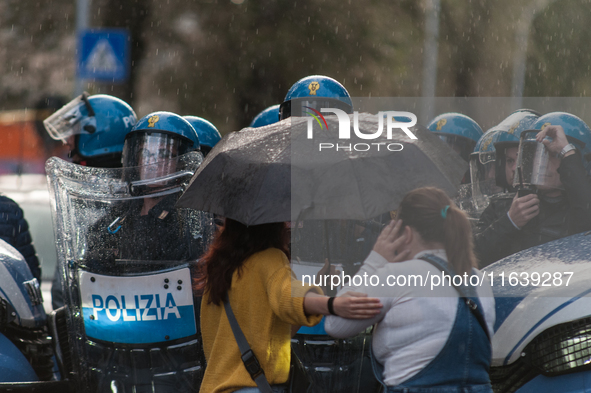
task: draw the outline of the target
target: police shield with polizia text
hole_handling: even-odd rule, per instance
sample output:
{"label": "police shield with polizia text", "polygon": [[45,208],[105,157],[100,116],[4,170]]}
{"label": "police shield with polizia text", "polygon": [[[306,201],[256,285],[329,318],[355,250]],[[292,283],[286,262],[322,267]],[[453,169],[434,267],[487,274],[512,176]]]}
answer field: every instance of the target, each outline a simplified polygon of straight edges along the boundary
{"label": "police shield with polizia text", "polygon": [[84,167],[53,158],[49,160],[46,167],[49,181],[58,246],[59,273],[63,279],[65,309],[61,310],[66,327],[58,337],[60,347],[69,352],[63,355],[62,370],[76,383],[78,391],[93,392],[117,391],[136,392],[198,392],[205,367],[200,340],[198,316],[200,300],[195,300],[191,285],[192,269],[214,227],[209,214],[186,209],[175,209],[174,204],[203,160],[196,132],[190,124],[180,116],[167,112],[157,112],[140,119],[126,137],[123,152],[123,168],[112,169]]}

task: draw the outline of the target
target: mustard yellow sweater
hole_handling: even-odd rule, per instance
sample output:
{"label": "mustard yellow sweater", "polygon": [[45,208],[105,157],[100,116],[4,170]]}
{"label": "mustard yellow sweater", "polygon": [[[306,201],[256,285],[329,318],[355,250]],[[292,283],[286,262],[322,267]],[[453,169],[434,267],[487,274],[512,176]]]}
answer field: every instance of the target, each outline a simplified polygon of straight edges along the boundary
{"label": "mustard yellow sweater", "polygon": [[[270,385],[285,383],[289,377],[291,325],[300,325],[313,326],[321,320],[321,315],[305,316],[302,297],[311,289],[322,294],[318,287],[302,286],[301,282],[294,279],[287,258],[283,252],[277,249],[271,248],[253,255],[244,263],[240,276],[235,271],[228,297],[237,320],[251,348],[257,357]],[[208,303],[208,297],[206,293],[202,298],[201,313],[201,326],[204,350],[207,362],[207,366],[200,392],[232,392],[243,387],[256,387],[256,383],[251,379],[242,362],[239,350],[222,304],[218,306]]]}

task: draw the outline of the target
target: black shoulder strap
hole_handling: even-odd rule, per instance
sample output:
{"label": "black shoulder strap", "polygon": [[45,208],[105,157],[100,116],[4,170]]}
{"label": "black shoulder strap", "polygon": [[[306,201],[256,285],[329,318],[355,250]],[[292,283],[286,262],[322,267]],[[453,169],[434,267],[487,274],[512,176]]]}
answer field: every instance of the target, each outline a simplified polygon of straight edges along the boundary
{"label": "black shoulder strap", "polygon": [[257,385],[258,389],[263,393],[273,393],[270,385],[266,379],[263,369],[261,367],[259,362],[254,353],[251,349],[236,319],[226,294],[224,301],[224,306],[226,314],[240,351],[242,360],[246,369]]}
{"label": "black shoulder strap", "polygon": [[[461,298],[464,299],[470,310],[477,320],[486,334],[490,342],[491,339],[487,325],[482,311],[476,294],[476,291],[469,287],[463,286],[456,286],[451,279],[451,283],[458,292]],[[425,261],[452,277],[457,273],[442,259],[432,254],[428,254],[418,258]]]}

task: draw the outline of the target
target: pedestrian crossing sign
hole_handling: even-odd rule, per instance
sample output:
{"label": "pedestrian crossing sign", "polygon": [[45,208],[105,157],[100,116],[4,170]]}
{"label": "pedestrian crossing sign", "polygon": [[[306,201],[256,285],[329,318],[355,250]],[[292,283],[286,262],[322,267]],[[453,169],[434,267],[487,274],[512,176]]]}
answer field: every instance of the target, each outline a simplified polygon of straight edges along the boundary
{"label": "pedestrian crossing sign", "polygon": [[78,76],[82,79],[91,79],[103,81],[120,82],[127,80],[129,72],[129,35],[127,31],[123,29],[90,29],[81,33],[79,40],[79,47]]}

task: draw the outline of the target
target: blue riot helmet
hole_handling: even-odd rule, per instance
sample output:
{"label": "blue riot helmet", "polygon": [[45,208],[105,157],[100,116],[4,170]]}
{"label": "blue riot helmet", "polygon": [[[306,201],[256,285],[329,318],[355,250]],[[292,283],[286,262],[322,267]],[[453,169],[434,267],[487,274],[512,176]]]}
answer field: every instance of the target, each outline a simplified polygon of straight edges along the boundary
{"label": "blue riot helmet", "polygon": [[191,151],[200,151],[200,146],[198,134],[190,123],[179,115],[169,112],[160,111],[152,113],[140,119],[125,137],[122,161],[123,167],[130,167],[147,166],[157,162],[166,161]]}
{"label": "blue riot helmet", "polygon": [[505,119],[494,128],[499,131],[497,138],[493,141],[496,157],[495,163],[496,179],[496,185],[510,191],[514,191],[513,182],[514,173],[516,168],[516,156],[521,134],[524,131],[532,128],[537,119],[540,117],[540,113],[527,109],[521,109],[514,112]]}
{"label": "blue riot helmet", "polygon": [[260,112],[252,121],[249,126],[250,127],[255,128],[273,124],[279,121],[279,111],[280,105],[278,104],[269,107]]}
{"label": "blue riot helmet", "polygon": [[540,130],[549,125],[559,125],[563,128],[568,141],[574,145],[581,154],[584,165],[587,171],[591,170],[591,130],[585,122],[575,115],[564,112],[552,112],[539,117],[535,123],[530,127],[533,129]]}
{"label": "blue riot helmet", "polygon": [[509,142],[514,143],[516,147],[519,142],[519,138],[497,127],[493,127],[482,136],[477,143],[474,151],[470,156],[470,170],[472,197],[475,207],[480,210],[488,205],[488,198],[493,195],[500,193],[509,188],[505,181],[503,184],[499,184],[497,175],[501,174],[505,177],[505,169],[497,169],[497,163],[499,159],[497,147],[499,143]]}
{"label": "blue riot helmet", "polygon": [[427,126],[429,130],[435,133],[455,151],[468,163],[471,155],[477,142],[483,134],[481,127],[472,119],[465,115],[458,113],[444,113],[433,119]]}
{"label": "blue riot helmet", "polygon": [[510,114],[508,117],[503,120],[496,126],[494,128],[503,130],[513,134],[517,133],[518,135],[522,131],[531,127],[531,125],[542,115],[538,112],[530,109],[518,109]]}
{"label": "blue riot helmet", "polygon": [[126,134],[131,130],[137,120],[137,116],[131,107],[125,102],[115,97],[108,95],[97,95],[89,96],[85,93],[67,104],[48,118],[43,122],[47,131],[52,138],[70,144],[72,149],[71,154],[75,162],[96,167],[121,167],[121,155]]}
{"label": "blue riot helmet", "polygon": [[[506,190],[512,190],[512,180],[507,180],[506,166],[507,160],[506,149],[510,147],[517,147],[519,143],[519,138],[522,131],[529,129],[539,116],[537,112],[527,109],[520,109],[511,114],[497,125],[488,130],[478,141],[473,152],[470,156],[470,167],[472,186],[472,195],[476,198],[487,196]],[[514,165],[514,151],[511,152],[510,165]]]}
{"label": "blue riot helmet", "polygon": [[215,126],[210,122],[200,117],[194,116],[184,116],[183,118],[189,122],[193,127],[197,133],[199,141],[201,152],[206,156],[212,148],[221,140],[221,135]]}
{"label": "blue riot helmet", "polygon": [[342,84],[330,77],[318,75],[313,75],[301,79],[294,84],[289,90],[285,97],[284,102],[279,106],[280,120],[293,116],[305,116],[310,112],[310,108],[318,111],[322,108],[333,108],[340,109],[348,113],[353,113],[353,107],[350,95]]}
{"label": "blue riot helmet", "polygon": [[470,156],[470,173],[472,188],[472,196],[478,205],[484,204],[484,198],[503,191],[496,186],[495,177],[495,152],[494,143],[498,138],[499,130],[491,129],[486,132],[478,141],[473,152]]}

